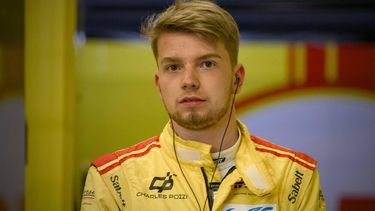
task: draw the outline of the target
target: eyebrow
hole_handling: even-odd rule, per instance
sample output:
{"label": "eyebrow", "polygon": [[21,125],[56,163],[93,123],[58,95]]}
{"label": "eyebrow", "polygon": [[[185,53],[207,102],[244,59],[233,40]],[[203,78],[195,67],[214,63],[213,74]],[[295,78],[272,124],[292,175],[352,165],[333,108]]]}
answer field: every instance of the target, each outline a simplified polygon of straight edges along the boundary
{"label": "eyebrow", "polygon": [[222,60],[222,58],[219,54],[215,54],[213,53],[211,54],[207,54],[197,58],[199,59],[197,60],[202,60],[212,58],[217,58],[221,60]]}
{"label": "eyebrow", "polygon": [[174,63],[179,61],[180,60],[174,57],[164,57],[161,61],[160,63],[162,64],[169,63]]}
{"label": "eyebrow", "polygon": [[[207,54],[199,57],[195,60],[202,60],[212,58],[217,58],[221,60],[222,60],[222,57],[220,55],[213,53],[209,53],[211,54]],[[161,61],[160,63],[162,64],[169,63],[179,62],[181,60],[176,57],[164,57]]]}

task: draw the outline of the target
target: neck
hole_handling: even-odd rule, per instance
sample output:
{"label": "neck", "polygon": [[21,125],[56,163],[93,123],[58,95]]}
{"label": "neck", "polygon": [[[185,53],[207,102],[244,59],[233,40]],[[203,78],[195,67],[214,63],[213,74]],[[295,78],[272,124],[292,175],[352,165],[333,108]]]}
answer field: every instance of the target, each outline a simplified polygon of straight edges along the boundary
{"label": "neck", "polygon": [[[221,119],[218,123],[208,128],[201,130],[194,130],[185,128],[179,125],[173,120],[173,126],[176,133],[182,138],[188,140],[193,140],[212,145],[212,149],[211,152],[218,152],[220,149],[220,144],[223,138],[226,126],[229,124],[223,141],[222,150],[228,149],[235,144],[238,138],[238,132],[236,118],[233,114],[228,124],[228,115]],[[233,111],[234,115],[236,113]]]}

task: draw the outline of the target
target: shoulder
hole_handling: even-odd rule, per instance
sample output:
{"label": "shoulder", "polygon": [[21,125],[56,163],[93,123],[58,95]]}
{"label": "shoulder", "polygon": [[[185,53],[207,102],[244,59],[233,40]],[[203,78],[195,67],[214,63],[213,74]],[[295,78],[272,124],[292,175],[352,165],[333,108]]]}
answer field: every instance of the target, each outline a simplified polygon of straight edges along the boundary
{"label": "shoulder", "polygon": [[160,136],[156,136],[151,138],[150,138],[130,147],[110,153],[104,155],[99,157],[92,161],[92,165],[96,168],[101,175],[106,173],[106,172],[110,171],[130,159],[134,159],[143,157],[147,155],[150,151],[151,149],[156,148],[160,148],[159,137]]}
{"label": "shoulder", "polygon": [[257,151],[265,157],[272,160],[273,161],[277,160],[281,162],[281,163],[290,164],[295,164],[304,168],[304,169],[314,171],[316,167],[317,163],[317,161],[313,158],[306,154],[302,152],[297,152],[291,149],[281,146],[275,144],[259,137],[252,135],[250,137],[255,146],[255,150]]}

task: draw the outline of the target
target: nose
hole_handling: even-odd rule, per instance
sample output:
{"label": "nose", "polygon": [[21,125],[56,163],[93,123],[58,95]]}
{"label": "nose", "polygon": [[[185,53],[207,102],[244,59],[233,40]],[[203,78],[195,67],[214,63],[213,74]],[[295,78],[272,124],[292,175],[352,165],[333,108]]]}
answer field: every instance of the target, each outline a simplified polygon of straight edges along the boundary
{"label": "nose", "polygon": [[199,76],[195,69],[186,69],[184,72],[182,84],[182,88],[188,90],[194,90],[199,89],[200,85]]}

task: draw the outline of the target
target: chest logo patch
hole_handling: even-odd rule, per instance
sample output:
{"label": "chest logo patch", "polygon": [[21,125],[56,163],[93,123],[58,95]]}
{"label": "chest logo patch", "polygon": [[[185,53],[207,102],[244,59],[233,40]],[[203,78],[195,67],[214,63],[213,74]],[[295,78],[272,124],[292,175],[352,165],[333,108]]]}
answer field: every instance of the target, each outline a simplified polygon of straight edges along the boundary
{"label": "chest logo patch", "polygon": [[170,174],[170,172],[167,172],[167,175],[164,177],[154,177],[149,187],[149,190],[158,190],[158,193],[160,193],[165,190],[171,190],[173,187],[173,182],[172,176],[177,176],[173,174]]}

